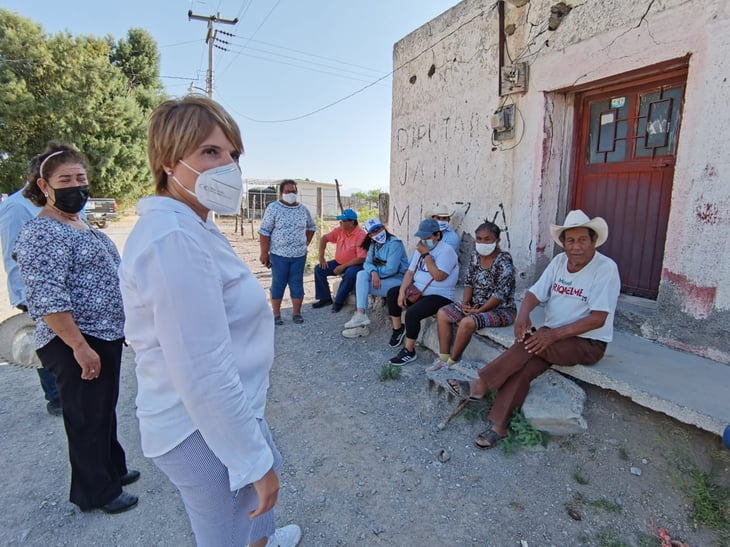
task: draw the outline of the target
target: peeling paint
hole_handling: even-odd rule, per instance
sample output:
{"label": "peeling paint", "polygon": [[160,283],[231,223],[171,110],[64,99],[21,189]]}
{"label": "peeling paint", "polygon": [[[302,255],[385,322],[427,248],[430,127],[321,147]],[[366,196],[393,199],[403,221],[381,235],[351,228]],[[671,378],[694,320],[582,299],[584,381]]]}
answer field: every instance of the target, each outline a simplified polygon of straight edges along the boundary
{"label": "peeling paint", "polygon": [[712,203],[706,203],[702,204],[698,204],[695,208],[695,215],[700,222],[706,224],[715,224],[719,221],[720,215],[720,211],[716,204]]}
{"label": "peeling paint", "polygon": [[701,287],[694,284],[686,276],[664,269],[662,273],[662,280],[672,285],[674,289],[680,291],[683,295],[682,302],[683,311],[689,314],[694,318],[703,319],[708,317],[712,311],[716,292],[716,287]]}

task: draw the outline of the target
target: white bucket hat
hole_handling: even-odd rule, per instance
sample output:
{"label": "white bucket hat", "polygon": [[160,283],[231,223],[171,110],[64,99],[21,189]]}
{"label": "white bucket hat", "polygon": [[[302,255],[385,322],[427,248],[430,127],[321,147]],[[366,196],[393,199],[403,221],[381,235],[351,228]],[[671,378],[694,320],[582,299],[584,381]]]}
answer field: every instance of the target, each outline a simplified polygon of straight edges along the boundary
{"label": "white bucket hat", "polygon": [[608,235],[608,227],[606,221],[600,217],[596,217],[591,219],[581,210],[572,210],[567,215],[563,225],[550,224],[550,232],[553,239],[560,247],[563,247],[560,237],[561,233],[566,229],[582,227],[590,228],[598,235],[595,243],[595,248],[606,242]]}
{"label": "white bucket hat", "polygon": [[438,205],[432,210],[430,210],[425,213],[424,218],[431,218],[435,216],[439,216],[452,217],[455,211],[449,209],[444,205]]}

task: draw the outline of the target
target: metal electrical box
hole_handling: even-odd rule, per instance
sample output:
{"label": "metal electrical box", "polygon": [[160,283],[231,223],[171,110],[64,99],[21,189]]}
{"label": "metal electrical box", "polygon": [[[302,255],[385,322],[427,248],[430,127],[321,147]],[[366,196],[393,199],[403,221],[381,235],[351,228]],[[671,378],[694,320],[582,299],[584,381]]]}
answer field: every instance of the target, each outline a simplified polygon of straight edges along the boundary
{"label": "metal electrical box", "polygon": [[505,105],[497,110],[491,117],[491,125],[493,132],[493,141],[501,141],[514,138],[515,132],[514,126],[515,124],[515,105]]}
{"label": "metal electrical box", "polygon": [[501,84],[500,88],[502,96],[515,93],[523,93],[527,91],[528,79],[528,67],[527,63],[515,63],[515,64],[502,67],[501,72]]}

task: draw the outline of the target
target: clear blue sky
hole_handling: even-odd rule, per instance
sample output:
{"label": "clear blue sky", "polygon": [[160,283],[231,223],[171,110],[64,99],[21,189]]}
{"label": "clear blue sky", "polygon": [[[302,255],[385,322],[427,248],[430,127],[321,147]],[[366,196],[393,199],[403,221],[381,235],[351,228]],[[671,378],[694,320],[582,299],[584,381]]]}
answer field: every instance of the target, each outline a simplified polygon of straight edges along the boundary
{"label": "clear blue sky", "polygon": [[[214,49],[214,97],[232,113],[242,128],[246,153],[241,163],[246,178],[307,178],[324,182],[339,180],[346,195],[357,190],[388,189],[389,169],[392,79],[387,75],[392,69],[392,44],[452,6],[459,0],[207,0],[126,0],[109,2],[102,0],[3,0],[2,6],[39,23],[47,34],[67,31],[74,35],[87,34],[124,38],[129,28],[143,27],[156,39],[161,55],[161,76],[169,95],[184,95],[190,85],[205,89],[208,49],[205,40],[207,22],[188,20],[187,11],[206,16],[218,13],[225,19],[240,18],[237,25],[217,24],[216,29],[236,36],[217,35],[230,44],[218,44],[231,51]],[[270,122],[300,117],[345,97],[383,76],[384,80],[326,110],[294,121],[275,123]]]}

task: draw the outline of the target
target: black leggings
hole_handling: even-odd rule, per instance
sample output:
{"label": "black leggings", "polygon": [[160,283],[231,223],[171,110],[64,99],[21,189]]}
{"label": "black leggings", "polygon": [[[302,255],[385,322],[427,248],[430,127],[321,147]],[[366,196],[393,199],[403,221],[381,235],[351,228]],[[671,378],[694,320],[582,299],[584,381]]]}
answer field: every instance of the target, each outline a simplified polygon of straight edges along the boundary
{"label": "black leggings", "polygon": [[[421,320],[425,318],[436,314],[439,309],[444,306],[452,303],[452,300],[439,295],[427,295],[421,297],[416,303],[407,305],[404,322],[406,330],[406,337],[410,339],[417,339],[420,331]],[[403,310],[398,304],[398,299],[400,286],[396,286],[389,290],[386,297],[387,301],[389,315],[393,317],[400,317]]]}

